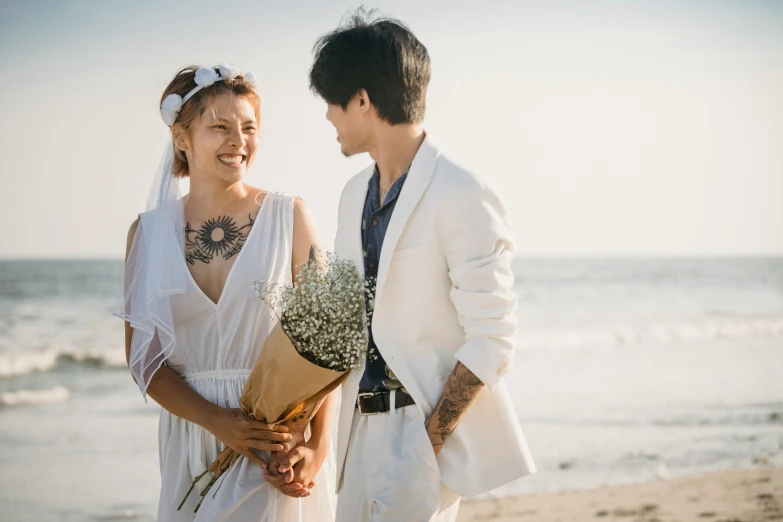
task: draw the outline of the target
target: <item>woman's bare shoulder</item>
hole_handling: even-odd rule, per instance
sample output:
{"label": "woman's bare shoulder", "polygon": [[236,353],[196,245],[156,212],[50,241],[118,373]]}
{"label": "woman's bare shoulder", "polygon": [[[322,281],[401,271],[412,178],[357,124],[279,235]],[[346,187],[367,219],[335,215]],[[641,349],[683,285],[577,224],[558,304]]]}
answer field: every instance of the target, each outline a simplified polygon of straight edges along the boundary
{"label": "woman's bare shoulder", "polygon": [[296,215],[296,213],[302,214],[308,211],[308,208],[305,202],[301,197],[297,196],[292,196],[291,198],[293,203],[293,207]]}
{"label": "woman's bare shoulder", "polygon": [[137,217],[130,226],[127,236],[126,253],[126,257],[130,250],[139,224],[140,217]]}
{"label": "woman's bare shoulder", "polygon": [[132,241],[135,236],[135,234],[137,230],[140,219],[138,216],[132,223],[130,226],[128,233],[128,238],[129,242]]}

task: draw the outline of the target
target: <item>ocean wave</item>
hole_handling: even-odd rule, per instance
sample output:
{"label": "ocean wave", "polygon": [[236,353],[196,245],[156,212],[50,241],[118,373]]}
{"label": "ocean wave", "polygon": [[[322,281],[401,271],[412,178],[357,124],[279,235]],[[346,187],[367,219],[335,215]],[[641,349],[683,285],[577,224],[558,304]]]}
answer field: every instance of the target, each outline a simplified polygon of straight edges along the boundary
{"label": "ocean wave", "polygon": [[[724,318],[682,323],[653,323],[631,326],[609,326],[578,329],[568,325],[561,329],[551,328],[521,327],[517,345],[522,349],[539,348],[570,348],[633,345],[645,342],[677,343],[687,341],[756,338],[783,337],[783,317],[770,318]],[[124,350],[73,349],[69,348],[22,352],[0,353],[0,378],[8,378],[34,373],[54,371],[71,367],[82,369],[115,369],[127,367]]]}
{"label": "ocean wave", "polygon": [[630,345],[650,341],[668,343],[687,341],[779,337],[783,337],[783,317],[777,318],[729,318],[713,319],[687,323],[661,324],[654,323],[632,327],[613,327],[597,328],[527,331],[522,328],[518,339],[520,348],[560,348],[594,346]]}
{"label": "ocean wave", "polygon": [[43,389],[28,390],[24,389],[16,391],[0,393],[0,407],[7,406],[29,405],[54,403],[66,401],[70,396],[70,390],[63,386],[56,386],[51,388]]}
{"label": "ocean wave", "polygon": [[67,365],[74,365],[89,368],[120,368],[127,367],[124,352],[120,351],[76,350],[49,350],[42,352],[32,352],[0,354],[0,378],[14,377],[37,372],[48,372]]}

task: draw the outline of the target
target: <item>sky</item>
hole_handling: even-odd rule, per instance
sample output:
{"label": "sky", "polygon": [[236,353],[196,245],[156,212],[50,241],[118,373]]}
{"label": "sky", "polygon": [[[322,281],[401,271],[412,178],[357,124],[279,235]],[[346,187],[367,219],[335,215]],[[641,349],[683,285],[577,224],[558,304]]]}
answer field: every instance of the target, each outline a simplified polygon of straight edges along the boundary
{"label": "sky", "polygon": [[[433,66],[424,128],[445,154],[496,186],[509,206],[519,257],[700,256],[783,256],[783,1],[666,1],[436,2],[399,0],[365,3],[405,22],[428,49]],[[168,132],[158,113],[159,96],[173,75],[186,64],[235,63],[257,74],[264,101],[260,152],[246,180],[253,185],[301,196],[313,212],[326,246],[331,246],[336,228],[338,199],[345,181],[372,161],[367,154],[344,159],[325,115],[326,105],[308,90],[307,75],[316,38],[338,26],[341,17],[359,4],[345,1],[260,1],[204,2],[0,0],[0,258],[122,258],[128,226],[143,208]]]}

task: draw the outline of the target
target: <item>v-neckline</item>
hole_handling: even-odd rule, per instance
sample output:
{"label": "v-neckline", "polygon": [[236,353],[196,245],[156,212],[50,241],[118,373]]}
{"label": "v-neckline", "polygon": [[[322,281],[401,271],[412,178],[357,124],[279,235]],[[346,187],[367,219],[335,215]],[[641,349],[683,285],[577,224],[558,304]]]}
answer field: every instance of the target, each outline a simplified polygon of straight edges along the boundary
{"label": "v-neckline", "polygon": [[[213,301],[202,289],[195,280],[187,266],[187,262],[183,255],[181,258],[183,266],[191,282],[198,292],[204,299],[208,303],[216,309],[218,309],[231,279],[235,268],[240,261],[245,251],[245,247],[256,230],[256,222],[261,214],[271,193],[267,193],[259,206],[259,211],[243,246],[240,250],[234,262],[229,271],[217,301]],[[184,201],[182,203],[184,212]]]}

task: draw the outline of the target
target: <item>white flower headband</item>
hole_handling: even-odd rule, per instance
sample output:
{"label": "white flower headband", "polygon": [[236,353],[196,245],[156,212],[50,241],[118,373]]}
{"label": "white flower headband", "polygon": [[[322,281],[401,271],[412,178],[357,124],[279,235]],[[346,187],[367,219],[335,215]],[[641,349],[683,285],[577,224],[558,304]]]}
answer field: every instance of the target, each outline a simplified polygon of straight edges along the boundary
{"label": "white flower headband", "polygon": [[243,81],[255,85],[256,83],[255,75],[251,72],[243,72],[239,69],[233,66],[226,64],[220,64],[217,71],[213,68],[207,67],[203,67],[196,70],[194,81],[198,85],[185,95],[184,98],[177,94],[170,94],[163,101],[160,108],[162,118],[169,127],[175,122],[182,107],[189,99],[202,89],[211,85],[218,81],[229,79],[234,79],[241,76]]}

